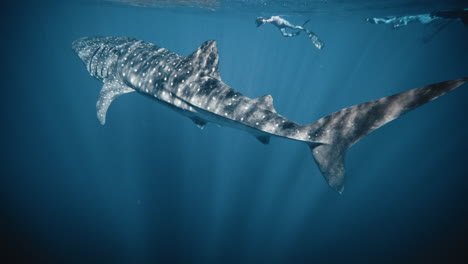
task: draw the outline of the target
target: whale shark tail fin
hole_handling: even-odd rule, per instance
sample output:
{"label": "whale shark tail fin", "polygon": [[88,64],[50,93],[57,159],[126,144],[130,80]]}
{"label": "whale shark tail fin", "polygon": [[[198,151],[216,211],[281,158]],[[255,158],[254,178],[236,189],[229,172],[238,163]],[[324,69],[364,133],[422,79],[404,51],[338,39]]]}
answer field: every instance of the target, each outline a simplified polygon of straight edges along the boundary
{"label": "whale shark tail fin", "polygon": [[374,130],[397,118],[403,114],[417,107],[435,99],[444,94],[455,89],[468,81],[468,78],[463,78],[430,85],[418,88],[343,109],[325,117],[312,124],[306,126],[311,137],[310,148],[315,161],[328,184],[337,192],[342,193],[344,188],[345,169],[344,162],[344,157],[347,150],[354,144]]}

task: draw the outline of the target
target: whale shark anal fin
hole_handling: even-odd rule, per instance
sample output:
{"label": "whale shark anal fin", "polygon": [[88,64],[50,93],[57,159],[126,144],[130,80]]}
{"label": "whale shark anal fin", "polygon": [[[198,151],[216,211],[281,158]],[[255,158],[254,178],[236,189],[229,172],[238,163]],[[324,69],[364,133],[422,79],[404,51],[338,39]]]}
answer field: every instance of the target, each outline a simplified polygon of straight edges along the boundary
{"label": "whale shark anal fin", "polygon": [[118,96],[135,91],[135,90],[119,82],[110,80],[106,80],[103,87],[100,92],[99,97],[96,104],[97,116],[98,119],[101,124],[104,125],[106,121],[106,113],[109,107],[113,100],[115,100]]}

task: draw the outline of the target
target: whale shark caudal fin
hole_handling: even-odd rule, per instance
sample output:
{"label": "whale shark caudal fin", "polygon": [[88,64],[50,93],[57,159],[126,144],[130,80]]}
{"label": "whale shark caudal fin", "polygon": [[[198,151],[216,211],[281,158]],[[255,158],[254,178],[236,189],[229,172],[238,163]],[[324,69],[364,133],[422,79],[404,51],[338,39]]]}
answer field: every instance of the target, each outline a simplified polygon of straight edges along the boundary
{"label": "whale shark caudal fin", "polygon": [[329,185],[336,191],[341,194],[344,189],[344,178],[345,174],[344,157],[347,150],[355,143],[374,130],[395,119],[401,115],[417,107],[435,99],[456,88],[468,81],[468,77],[439,83],[414,89],[397,94],[343,109],[325,117],[312,124],[308,125],[307,128],[314,136],[313,141],[309,145],[313,156],[321,172]]}
{"label": "whale shark caudal fin", "polygon": [[96,104],[97,115],[98,119],[103,126],[106,121],[106,113],[109,107],[113,100],[115,100],[118,96],[135,91],[135,90],[127,86],[120,82],[109,80],[105,80],[103,87],[100,92],[99,97]]}

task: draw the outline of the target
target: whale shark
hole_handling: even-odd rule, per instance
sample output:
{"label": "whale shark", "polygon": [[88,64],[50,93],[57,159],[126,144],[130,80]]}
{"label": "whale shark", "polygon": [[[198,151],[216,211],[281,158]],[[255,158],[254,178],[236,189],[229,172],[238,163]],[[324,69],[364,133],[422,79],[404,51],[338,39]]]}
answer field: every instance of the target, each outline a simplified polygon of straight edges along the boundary
{"label": "whale shark", "polygon": [[453,90],[468,81],[468,77],[438,83],[414,89],[342,109],[307,125],[301,125],[278,114],[274,107],[272,96],[268,94],[254,99],[248,97],[224,83],[221,79],[219,71],[219,59],[216,41],[208,40],[189,56],[182,56],[153,44],[133,38],[125,37],[85,37],[72,42],[72,48],[82,61],[91,75],[104,83],[97,100],[97,118],[103,126],[106,121],[106,113],[111,103],[119,96],[127,93],[138,92],[174,110],[190,119],[202,129],[208,122],[243,130],[254,135],[262,144],[268,144],[271,137],[278,137],[305,143],[310,149],[312,155],[321,173],[330,187],[340,194],[344,191],[345,173],[344,159],[346,151],[354,144],[371,132],[407,112]]}

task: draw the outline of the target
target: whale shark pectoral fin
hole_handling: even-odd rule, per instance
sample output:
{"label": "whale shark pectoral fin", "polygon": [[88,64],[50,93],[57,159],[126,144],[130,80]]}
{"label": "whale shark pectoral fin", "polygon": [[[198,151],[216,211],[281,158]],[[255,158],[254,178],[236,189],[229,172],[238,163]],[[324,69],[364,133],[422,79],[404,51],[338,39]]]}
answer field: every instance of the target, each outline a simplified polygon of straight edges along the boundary
{"label": "whale shark pectoral fin", "polygon": [[263,144],[269,144],[270,140],[270,136],[257,136],[256,138]]}
{"label": "whale shark pectoral fin", "polygon": [[269,94],[263,96],[252,100],[252,102],[258,106],[259,107],[272,112],[276,113],[276,110],[274,109],[273,102],[273,97]]}
{"label": "whale shark pectoral fin", "polygon": [[117,82],[113,81],[105,81],[103,87],[100,92],[99,97],[96,104],[97,116],[98,119],[101,124],[104,125],[106,121],[106,112],[113,100],[115,100],[118,96],[135,91],[135,90],[129,87]]}
{"label": "whale shark pectoral fin", "polygon": [[207,120],[206,122],[205,120],[195,116],[189,118],[201,129],[205,128],[203,127],[207,124]]}

